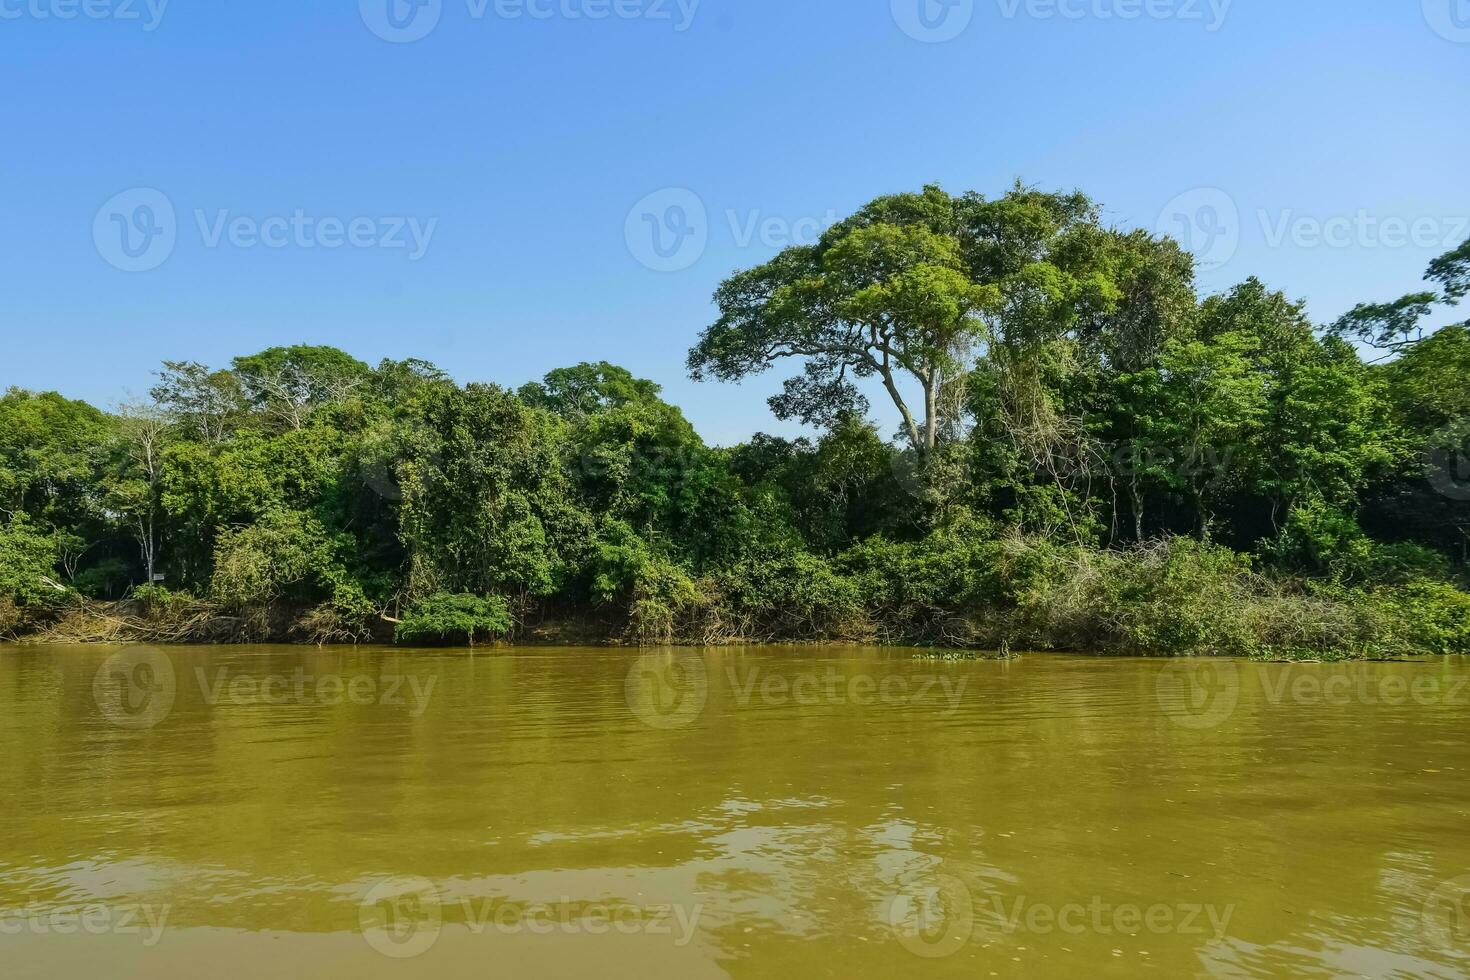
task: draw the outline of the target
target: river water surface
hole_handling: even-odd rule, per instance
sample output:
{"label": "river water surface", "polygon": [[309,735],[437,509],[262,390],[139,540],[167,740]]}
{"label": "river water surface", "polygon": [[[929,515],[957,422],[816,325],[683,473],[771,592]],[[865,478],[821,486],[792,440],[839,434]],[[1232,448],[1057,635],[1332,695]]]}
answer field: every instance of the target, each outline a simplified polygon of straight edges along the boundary
{"label": "river water surface", "polygon": [[0,973],[23,977],[697,977],[1470,976],[1470,663],[1460,660],[1364,665],[1268,665],[1031,655],[1009,662],[920,661],[909,651],[814,648],[645,653],[605,650],[406,651],[397,649],[0,647]]}

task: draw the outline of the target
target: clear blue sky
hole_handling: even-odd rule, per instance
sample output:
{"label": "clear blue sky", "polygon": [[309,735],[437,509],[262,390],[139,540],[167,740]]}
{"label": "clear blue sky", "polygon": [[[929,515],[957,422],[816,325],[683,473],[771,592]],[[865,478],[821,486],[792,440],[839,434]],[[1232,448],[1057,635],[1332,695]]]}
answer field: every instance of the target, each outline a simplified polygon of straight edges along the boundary
{"label": "clear blue sky", "polygon": [[[170,0],[82,0],[0,0],[0,324],[0,384],[55,390],[106,405],[146,390],[161,358],[217,363],[276,343],[333,343],[366,360],[419,355],[462,379],[516,385],[563,364],[607,358],[661,383],[710,441],[729,443],[760,429],[783,432],[763,404],[774,383],[695,385],[684,377],[685,350],[711,318],[710,294],[725,275],[774,254],[788,225],[800,233],[877,195],[937,181],[950,190],[1002,191],[1013,179],[1090,192],[1116,224],[1155,227],[1172,198],[1196,188],[1220,188],[1238,211],[1238,248],[1201,278],[1210,292],[1255,274],[1301,298],[1321,322],[1359,301],[1408,292],[1470,211],[1465,93],[1470,92],[1470,2],[1461,0],[1233,0],[1061,0],[959,0],[953,11],[932,0],[923,21],[913,0],[700,0],[612,0],[433,0],[387,21],[382,0]],[[703,253],[676,255],[668,272],[638,238],[641,198],[665,188],[688,189],[707,212]],[[1419,223],[1418,242],[1342,224],[1344,246],[1313,243],[1310,222],[1359,216]],[[332,249],[286,225],[298,211],[311,220],[360,218],[359,243]],[[163,219],[121,191],[158,189],[176,211],[175,238],[138,239]],[[122,231],[137,245],[166,241],[166,261],[147,272],[120,271]],[[374,247],[401,217],[432,228],[427,249]],[[1208,234],[1224,222],[1197,193],[1184,201]],[[251,224],[213,238],[222,216]],[[667,194],[646,211],[671,219]],[[285,247],[259,245],[252,228]]]}

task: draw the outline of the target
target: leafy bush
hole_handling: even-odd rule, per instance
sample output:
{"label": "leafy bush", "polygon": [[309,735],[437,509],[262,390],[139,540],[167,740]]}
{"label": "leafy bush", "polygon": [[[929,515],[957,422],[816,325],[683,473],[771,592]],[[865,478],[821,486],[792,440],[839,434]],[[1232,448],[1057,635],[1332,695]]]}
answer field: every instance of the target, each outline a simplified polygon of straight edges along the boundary
{"label": "leafy bush", "polygon": [[842,640],[867,638],[871,634],[857,581],[840,573],[832,563],[803,551],[748,559],[715,576],[712,583],[720,609],[737,628],[737,634],[746,638],[799,640],[831,639]]}
{"label": "leafy bush", "polygon": [[1146,655],[1317,656],[1378,653],[1388,638],[1382,619],[1358,594],[1343,588],[1309,593],[1256,572],[1249,558],[1220,546],[1177,537],[1123,551],[1064,550],[1044,543],[1025,542],[1011,549],[1006,575],[1015,606],[1011,619],[1020,641],[1052,648],[1125,652]]}
{"label": "leafy bush", "polygon": [[1447,583],[1421,580],[1404,585],[1377,589],[1363,596],[1363,601],[1380,616],[1384,624],[1385,641],[1380,643],[1380,652],[1391,654],[1410,652],[1433,654],[1470,654],[1470,595]]}
{"label": "leafy bush", "polygon": [[601,603],[623,603],[627,616],[627,636],[640,643],[671,643],[679,632],[680,619],[699,602],[699,591],[687,573],[667,556],[657,553],[622,522],[610,522],[605,534],[609,539],[598,544],[593,562],[592,594]]}
{"label": "leafy bush", "polygon": [[0,598],[7,598],[17,607],[53,605],[63,592],[46,582],[55,574],[56,550],[53,537],[42,533],[24,518],[18,517],[0,527]]}
{"label": "leafy bush", "polygon": [[113,598],[125,590],[129,581],[129,565],[119,558],[105,558],[93,566],[78,573],[75,577],[73,583],[76,589],[84,595],[93,598]]}
{"label": "leafy bush", "polygon": [[198,602],[191,594],[171,590],[161,585],[148,583],[137,586],[133,591],[132,596],[133,601],[138,604],[144,617],[152,619],[162,619],[173,618]]}
{"label": "leafy bush", "polygon": [[499,596],[481,597],[465,594],[438,593],[416,602],[396,628],[394,637],[401,642],[420,642],[431,640],[446,642],[461,639],[473,646],[477,638],[495,639],[509,634],[514,626],[506,601]]}
{"label": "leafy bush", "polygon": [[840,569],[853,577],[863,603],[884,638],[909,641],[934,641],[979,639],[975,621],[990,618],[1003,599],[1002,566],[1003,543],[993,539],[983,526],[969,522],[939,531],[920,542],[906,543],[875,536],[842,554],[836,563]]}

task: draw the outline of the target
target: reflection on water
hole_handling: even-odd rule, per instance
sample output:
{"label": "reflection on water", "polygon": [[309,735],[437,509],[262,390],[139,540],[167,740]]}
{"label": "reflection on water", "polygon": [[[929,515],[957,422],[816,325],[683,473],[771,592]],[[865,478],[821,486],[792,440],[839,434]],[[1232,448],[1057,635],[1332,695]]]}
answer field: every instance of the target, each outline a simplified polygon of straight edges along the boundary
{"label": "reflection on water", "polygon": [[639,653],[603,650],[400,651],[275,648],[0,648],[0,918],[11,976],[316,975],[871,976],[1470,976],[1470,664],[1458,659],[1406,664],[1288,666],[1031,656],[1012,662],[929,662],[901,650],[775,649]]}

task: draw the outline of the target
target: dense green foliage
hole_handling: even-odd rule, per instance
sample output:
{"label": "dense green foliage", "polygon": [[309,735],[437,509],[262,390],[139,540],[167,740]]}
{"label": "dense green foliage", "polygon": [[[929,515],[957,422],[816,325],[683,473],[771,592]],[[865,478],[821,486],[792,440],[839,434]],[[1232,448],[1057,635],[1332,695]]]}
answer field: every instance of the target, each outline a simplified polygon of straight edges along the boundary
{"label": "dense green foliage", "polygon": [[510,633],[513,623],[505,600],[498,597],[483,598],[469,595],[438,593],[419,600],[395,630],[395,638],[412,642],[461,640],[473,645],[477,638],[495,639]]}
{"label": "dense green foliage", "polygon": [[[815,438],[756,437],[732,449],[707,446],[655,384],[608,363],[566,367],[517,390],[457,384],[423,361],[364,363],[329,347],[272,348],[220,368],[166,361],[149,403],[106,413],[56,395],[13,390],[0,399],[0,634],[50,628],[87,598],[131,601],[145,620],[171,607],[240,639],[459,641],[555,634],[558,624],[629,642],[825,639],[1242,655],[1369,655],[1470,650],[1470,596],[1462,591],[1470,529],[1470,477],[1461,464],[1470,426],[1470,323],[1427,328],[1426,320],[1465,297],[1470,247],[1436,260],[1426,277],[1438,290],[1360,307],[1325,330],[1314,327],[1300,305],[1252,278],[1221,296],[1196,296],[1192,258],[1169,239],[1104,226],[1091,200],[1019,187],[995,199],[926,190],[878,199],[807,247],[792,248],[720,286],[717,319],[699,338],[688,359],[693,376],[734,380],[790,362],[796,369],[772,409],[817,427]],[[900,422],[891,440],[871,420],[867,395],[881,391]],[[1362,345],[1387,348],[1386,358],[1365,360]]]}

